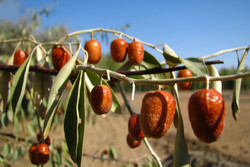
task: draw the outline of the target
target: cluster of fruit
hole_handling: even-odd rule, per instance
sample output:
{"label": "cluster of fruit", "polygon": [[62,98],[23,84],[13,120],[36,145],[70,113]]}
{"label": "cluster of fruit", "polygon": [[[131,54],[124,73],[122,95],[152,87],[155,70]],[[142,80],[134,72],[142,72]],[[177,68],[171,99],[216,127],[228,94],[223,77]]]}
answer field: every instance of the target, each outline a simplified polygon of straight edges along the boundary
{"label": "cluster of fruit", "polygon": [[[135,148],[141,145],[141,141],[144,137],[153,138],[157,139],[165,135],[172,123],[175,115],[176,107],[176,102],[173,96],[169,92],[161,90],[155,91],[150,91],[143,97],[142,104],[140,114],[133,114],[130,118],[128,122],[128,128],[127,143],[131,148]],[[225,110],[225,106],[223,98],[219,92],[214,89],[203,89],[197,91],[193,93],[189,100],[188,109],[190,121],[195,135],[202,141],[208,143],[216,141],[220,136],[224,128]],[[90,101],[92,108],[95,113],[99,115],[108,113],[112,106],[112,95],[111,91],[109,87],[105,85],[96,85],[92,90],[90,96]],[[191,82],[183,82],[178,84],[179,88],[183,90],[191,89],[190,88],[192,84]],[[178,77],[191,77],[192,73],[190,70],[186,69],[179,72]]]}
{"label": "cluster of fruit", "polygon": [[[140,65],[143,60],[144,56],[144,48],[142,43],[138,41],[131,42],[129,45],[125,40],[121,38],[117,38],[112,41],[110,47],[111,56],[115,62],[123,62],[125,59],[127,54],[128,54],[129,62],[134,65]],[[68,61],[70,58],[70,56],[67,48],[63,46],[54,46],[52,50],[52,62],[55,69],[59,71]],[[88,53],[88,63],[91,64],[95,64],[99,62],[101,57],[102,52],[101,51],[101,45],[99,41],[93,39],[88,41],[84,44],[84,48]],[[14,60],[14,65],[21,65],[29,55],[28,53],[23,50],[19,50],[15,53]]]}
{"label": "cluster of fruit", "polygon": [[[132,42],[128,45],[126,41],[125,40],[121,38],[117,38],[112,41],[110,47],[111,56],[115,62],[123,62],[125,59],[127,54],[128,54],[129,62],[134,65],[140,65],[143,59],[144,55],[144,51],[143,44],[140,42],[136,41]],[[92,40],[87,41],[84,46],[84,48],[88,53],[88,63],[90,64],[94,64],[98,63],[101,57],[101,44],[96,40],[92,39]]]}
{"label": "cluster of fruit", "polygon": [[42,143],[42,137],[40,133],[38,133],[37,136],[38,143],[33,143],[30,148],[29,154],[30,156],[30,160],[32,164],[36,165],[40,165],[45,164],[49,161],[50,155],[49,144],[50,146],[51,142],[49,135],[44,141],[44,143]]}

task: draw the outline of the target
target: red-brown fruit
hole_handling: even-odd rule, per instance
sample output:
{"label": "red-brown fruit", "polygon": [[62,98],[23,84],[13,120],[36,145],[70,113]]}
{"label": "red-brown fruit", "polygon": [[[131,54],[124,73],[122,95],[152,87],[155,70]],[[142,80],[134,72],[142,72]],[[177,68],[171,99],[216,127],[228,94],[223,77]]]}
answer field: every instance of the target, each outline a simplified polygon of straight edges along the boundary
{"label": "red-brown fruit", "polygon": [[23,64],[23,63],[29,55],[26,51],[19,49],[21,50],[16,51],[14,57],[14,65],[18,65],[19,66]]}
{"label": "red-brown fruit", "polygon": [[102,153],[104,154],[108,154],[109,150],[108,152],[108,149],[104,149]]}
{"label": "red-brown fruit", "polygon": [[35,150],[38,144],[37,143],[33,143],[35,144],[32,144],[30,148],[29,153],[30,160],[32,164],[37,165],[39,164],[37,160],[36,159],[35,154]]}
{"label": "red-brown fruit", "polygon": [[55,69],[59,71],[69,60],[70,59],[70,55],[69,54],[66,50],[68,50],[67,48],[63,46],[58,46],[60,47],[54,47],[52,51],[52,62]]}
{"label": "red-brown fruit", "polygon": [[[182,69],[184,70],[180,70],[178,74],[178,78],[188,77],[192,77],[193,76],[192,73],[189,69]],[[183,83],[178,83],[178,87],[182,90],[189,90],[191,88],[192,84],[192,82],[181,82]]]}
{"label": "red-brown fruit", "polygon": [[124,39],[120,38],[116,38],[118,39],[113,40],[111,43],[110,47],[111,55],[114,61],[117,62],[123,62],[125,60],[127,52],[127,43]]}
{"label": "red-brown fruit", "polygon": [[163,136],[165,134],[172,124],[175,113],[176,106],[176,102],[174,98],[169,92],[160,90],[156,90],[158,91],[149,91],[144,97],[142,101],[141,111],[140,114],[140,124],[143,132],[146,137],[153,138],[159,138]]}
{"label": "red-brown fruit", "polygon": [[94,64],[98,63],[101,57],[101,43],[100,45],[99,41],[95,40],[90,40],[86,42],[84,48],[88,53],[88,63],[90,64]]}
{"label": "red-brown fruit", "polygon": [[105,85],[96,85],[92,90],[90,96],[90,103],[93,110],[97,115],[105,114],[109,112],[112,106],[112,93],[109,87]]}
{"label": "red-brown fruit", "polygon": [[213,89],[204,89],[196,91],[192,94],[189,100],[188,107],[189,117],[194,134],[202,141],[208,143],[210,143],[215,141],[220,137],[222,132],[224,128],[224,124],[225,116],[226,112],[224,100],[220,93],[217,90]]}
{"label": "red-brown fruit", "polygon": [[143,44],[139,42],[133,42],[129,44],[128,49],[128,54],[129,62],[133,65],[140,65],[143,60],[144,56],[144,51]]}
{"label": "red-brown fruit", "polygon": [[48,145],[47,145],[43,143],[39,144],[38,144],[35,150],[35,156],[38,163],[39,164],[45,164],[49,161],[50,155],[50,153]]}
{"label": "red-brown fruit", "polygon": [[130,118],[128,124],[128,129],[130,136],[136,140],[140,141],[141,140],[145,137],[141,129],[140,122],[140,115],[138,114],[133,114]]}
{"label": "red-brown fruit", "polygon": [[141,145],[141,141],[138,141],[133,138],[128,134],[126,139],[127,143],[130,148],[135,148],[140,146]]}
{"label": "red-brown fruit", "polygon": [[[46,143],[49,147],[50,146],[51,142],[50,136],[49,136],[43,141],[45,141],[45,145]],[[42,143],[41,134],[39,133],[37,133],[37,139],[39,143]]]}
{"label": "red-brown fruit", "polygon": [[57,112],[60,116],[62,114],[62,110],[59,108],[58,107]]}

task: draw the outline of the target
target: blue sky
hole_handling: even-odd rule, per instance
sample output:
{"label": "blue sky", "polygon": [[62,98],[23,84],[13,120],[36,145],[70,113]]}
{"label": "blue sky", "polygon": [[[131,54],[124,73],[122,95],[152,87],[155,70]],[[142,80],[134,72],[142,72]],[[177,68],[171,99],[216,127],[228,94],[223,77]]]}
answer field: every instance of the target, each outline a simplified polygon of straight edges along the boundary
{"label": "blue sky", "polygon": [[[0,19],[11,20],[16,21],[30,10],[34,9],[38,10],[51,6],[56,10],[47,18],[43,17],[43,27],[51,27],[55,25],[66,25],[70,32],[83,29],[89,29],[101,27],[106,28],[122,26],[129,23],[132,26],[125,32],[143,41],[154,44],[165,43],[175,50],[178,55],[183,58],[192,57],[198,57],[208,55],[224,49],[228,49],[238,47],[250,45],[250,12],[249,8],[250,4],[250,0],[213,0],[205,1],[195,0],[185,1],[153,0],[128,0],[124,1],[114,0],[109,0],[105,1],[101,0],[85,1],[81,0],[71,1],[62,0],[54,1],[45,0],[41,1],[23,0],[4,0],[0,5]],[[232,67],[237,65],[236,53],[226,54],[214,59],[221,59],[226,63],[222,66]],[[152,53],[162,62],[163,56],[146,47],[145,49]],[[246,63],[250,67],[249,54]],[[108,46],[104,46],[104,50],[108,51]]]}

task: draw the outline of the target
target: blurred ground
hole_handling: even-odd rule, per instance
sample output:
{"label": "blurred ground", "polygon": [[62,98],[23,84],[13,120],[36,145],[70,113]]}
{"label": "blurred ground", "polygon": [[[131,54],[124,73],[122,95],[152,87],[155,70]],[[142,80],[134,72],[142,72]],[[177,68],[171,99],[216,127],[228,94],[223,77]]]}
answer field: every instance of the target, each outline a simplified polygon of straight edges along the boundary
{"label": "blurred ground", "polygon": [[[236,167],[241,166],[245,167],[250,166],[250,128],[249,124],[250,118],[250,92],[244,92],[242,91],[240,99],[240,107],[241,111],[237,122],[233,119],[231,112],[231,106],[232,92],[226,90],[223,94],[226,104],[226,123],[224,131],[222,135],[217,142],[210,144],[205,144],[199,141],[194,135],[190,125],[187,110],[188,100],[193,91],[182,92],[180,92],[180,101],[184,124],[186,140],[188,145],[189,152],[192,166],[231,166]],[[150,154],[143,142],[139,148],[131,149],[126,145],[127,123],[129,116],[127,110],[123,107],[124,114],[120,115],[109,113],[106,117],[98,116],[97,122],[94,126],[90,123],[86,125],[86,128],[84,141],[83,152],[88,154],[95,155],[95,154],[100,155],[100,153],[103,149],[108,148],[112,145],[118,150],[118,158],[125,161],[130,160],[135,161],[144,162]],[[149,139],[149,141],[155,151],[162,160],[164,166],[171,166],[172,159],[172,155],[174,151],[174,146],[176,131],[173,124],[165,136],[160,139]],[[93,158],[83,157],[83,166],[91,167],[96,166],[121,166],[121,163],[116,163],[104,161],[103,162],[97,159],[93,161]],[[141,101],[145,93],[139,93],[137,92],[135,96],[135,100],[130,102],[135,112],[140,113]],[[58,127],[55,132],[51,133],[51,137],[55,139],[64,139],[63,127]],[[27,156],[25,158],[15,163],[15,166],[31,166]],[[123,101],[119,93],[117,93],[118,98],[122,106],[124,106]],[[7,139],[0,138],[1,142]],[[130,92],[127,97],[131,97]]]}

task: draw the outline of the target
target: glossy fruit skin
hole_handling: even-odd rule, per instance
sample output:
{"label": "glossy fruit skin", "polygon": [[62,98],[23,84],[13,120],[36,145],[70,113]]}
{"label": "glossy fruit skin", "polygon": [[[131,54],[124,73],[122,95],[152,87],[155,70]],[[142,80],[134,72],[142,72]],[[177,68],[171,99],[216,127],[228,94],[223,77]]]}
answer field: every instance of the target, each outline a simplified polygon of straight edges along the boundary
{"label": "glossy fruit skin", "polygon": [[[48,136],[45,140],[45,145],[46,143],[49,147],[51,143],[51,141],[50,136]],[[37,133],[37,139],[39,143],[42,143],[41,136],[41,134],[39,133]]]}
{"label": "glossy fruit skin", "polygon": [[128,47],[128,54],[129,62],[133,65],[140,65],[143,60],[144,56],[144,48],[142,43],[138,42],[133,42],[129,44]]}
{"label": "glossy fruit skin", "polygon": [[[184,70],[180,70],[177,77],[179,78],[188,77],[192,77],[193,76],[191,71],[188,69],[182,69]],[[192,86],[192,82],[181,82],[183,83],[178,83],[178,87],[182,90],[189,90],[191,87]]]}
{"label": "glossy fruit skin", "polygon": [[14,65],[18,65],[19,66],[23,64],[23,63],[29,55],[26,51],[19,49],[21,50],[16,51],[14,55]]}
{"label": "glossy fruit skin", "polygon": [[138,114],[133,114],[130,118],[128,122],[128,129],[130,136],[136,140],[140,141],[141,140],[145,137],[142,130],[141,131],[140,120],[140,115]]}
{"label": "glossy fruit skin", "polygon": [[202,141],[206,143],[210,143],[215,141],[220,137],[222,132],[224,128],[224,124],[226,112],[225,104],[224,100],[222,96],[217,90],[213,89],[204,89],[196,91],[192,94],[189,100],[188,107],[189,117],[194,134]]}
{"label": "glossy fruit skin", "polygon": [[130,148],[135,148],[140,146],[141,145],[141,141],[138,141],[133,138],[128,134],[126,138],[127,143]]}
{"label": "glossy fruit skin", "polygon": [[120,38],[116,38],[118,39],[114,39],[111,43],[110,47],[111,55],[114,61],[117,62],[123,62],[125,60],[127,52],[127,43],[124,39]]}
{"label": "glossy fruit skin", "polygon": [[163,136],[165,134],[172,124],[175,113],[176,106],[176,102],[174,98],[169,92],[161,90],[156,90],[158,91],[149,91],[144,97],[142,101],[142,103],[140,115],[140,124],[143,132],[146,137],[153,138],[159,138]]}
{"label": "glossy fruit skin", "polygon": [[100,45],[99,41],[95,40],[92,39],[92,40],[87,41],[84,46],[84,48],[88,53],[88,63],[91,64],[97,64],[99,61],[101,57],[101,43]]}
{"label": "glossy fruit skin", "polygon": [[113,98],[112,97],[112,93],[109,87],[105,85],[96,85],[92,90],[90,94],[90,103],[93,110],[97,115],[100,115],[105,114],[109,112],[112,106],[112,102]]}
{"label": "glossy fruit skin", "polygon": [[38,163],[39,164],[45,164],[49,161],[50,155],[50,153],[48,145],[47,145],[43,143],[39,143],[41,144],[38,144],[35,150],[35,156]]}
{"label": "glossy fruit skin", "polygon": [[35,150],[38,144],[39,143],[33,143],[30,148],[29,153],[30,160],[32,164],[37,165],[39,164],[36,159],[35,154]]}
{"label": "glossy fruit skin", "polygon": [[66,50],[69,50],[66,47],[62,46],[56,46],[58,47],[54,47],[52,51],[52,62],[55,69],[59,71],[69,60],[70,59],[70,55],[69,54]]}

